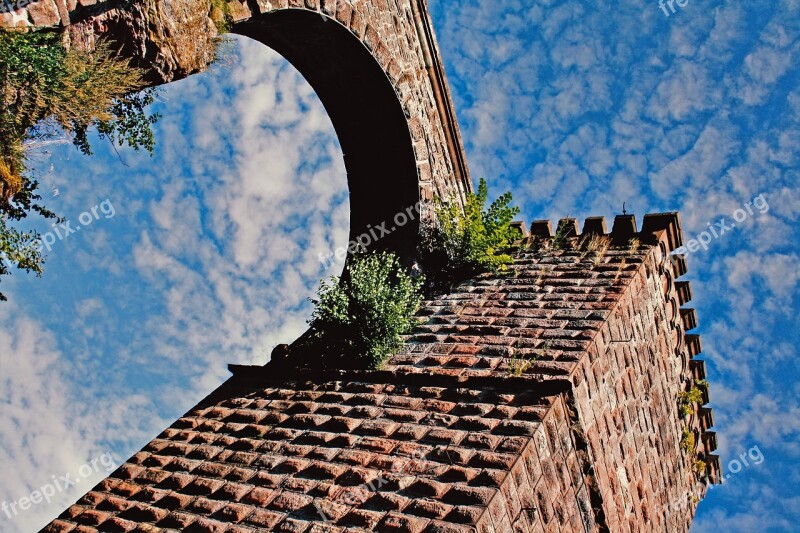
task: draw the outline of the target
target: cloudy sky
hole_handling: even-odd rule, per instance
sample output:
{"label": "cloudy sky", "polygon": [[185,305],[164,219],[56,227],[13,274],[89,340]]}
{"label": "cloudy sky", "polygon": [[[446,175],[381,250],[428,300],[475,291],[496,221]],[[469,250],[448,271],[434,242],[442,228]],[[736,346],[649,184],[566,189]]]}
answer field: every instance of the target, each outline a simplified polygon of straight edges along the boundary
{"label": "cloudy sky", "polygon": [[[800,393],[795,312],[798,307],[800,186],[800,0],[692,1],[667,16],[655,0],[577,1],[431,0],[431,8],[474,178],[485,177],[494,196],[511,189],[525,219],[618,215],[624,205],[639,217],[650,211],[680,210],[687,239],[713,227],[736,225],[688,257],[703,341],[724,473],[731,477],[700,505],[694,531],[794,531],[800,518]],[[292,341],[304,328],[317,280],[342,268],[326,269],[317,258],[346,243],[349,204],[342,154],[325,111],[304,79],[279,56],[256,42],[236,38],[227,61],[207,73],[163,87],[154,110],[161,112],[154,158],[122,149],[119,156],[99,142],[96,157],[85,158],[69,145],[39,148],[35,161],[48,205],[82,229],[52,243],[43,279],[17,274],[1,280],[9,301],[0,306],[0,501],[12,502],[68,474],[76,484],[10,518],[0,509],[0,531],[36,531],[108,473],[98,458],[110,452],[119,464],[228,377],[227,363],[264,363],[274,344]],[[749,451],[751,459],[739,470],[730,461]]]}

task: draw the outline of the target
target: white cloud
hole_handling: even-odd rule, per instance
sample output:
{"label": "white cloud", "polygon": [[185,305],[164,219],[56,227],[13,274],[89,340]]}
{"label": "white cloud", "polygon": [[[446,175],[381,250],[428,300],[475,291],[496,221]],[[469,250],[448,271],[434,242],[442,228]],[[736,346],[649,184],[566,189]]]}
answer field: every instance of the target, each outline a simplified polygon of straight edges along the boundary
{"label": "white cloud", "polygon": [[[181,104],[178,110],[165,109],[159,125],[155,158],[120,151],[129,166],[108,170],[110,155],[100,146],[97,159],[78,160],[70,172],[84,174],[83,180],[60,180],[65,211],[78,213],[108,196],[118,210],[115,218],[92,224],[90,239],[62,243],[54,264],[60,268],[36,287],[66,294],[54,285],[59,276],[78,281],[80,299],[59,302],[54,294],[41,293],[56,306],[40,323],[0,306],[0,346],[10,346],[0,356],[4,378],[0,396],[0,466],[6,475],[0,499],[18,499],[56,475],[71,471],[104,450],[101,443],[114,447],[123,460],[226,379],[228,363],[265,362],[274,344],[294,341],[306,328],[310,297],[325,269],[317,256],[345,244],[350,220],[342,155],[328,117],[312,89],[282,58],[259,43],[239,38],[236,69],[199,75],[165,87],[167,105]],[[41,505],[4,530],[40,527],[88,489],[88,483],[49,506]],[[93,289],[91,271],[114,281],[98,294]],[[50,330],[64,335],[57,344]]]}
{"label": "white cloud", "polygon": [[[5,303],[0,309],[0,374],[0,461],[3,473],[3,482],[0,486],[0,502],[15,503],[56,478],[71,473],[74,480],[80,466],[107,451],[102,445],[102,433],[87,423],[87,412],[79,407],[72,392],[81,376],[76,376],[57,348],[54,336],[40,323],[24,315],[12,304]],[[28,531],[40,528],[53,516],[75,500],[94,482],[100,481],[106,470],[93,475],[91,480],[63,491],[54,490],[55,494],[50,503],[43,501],[26,510],[8,507],[8,512],[0,511],[0,528],[4,531]]]}

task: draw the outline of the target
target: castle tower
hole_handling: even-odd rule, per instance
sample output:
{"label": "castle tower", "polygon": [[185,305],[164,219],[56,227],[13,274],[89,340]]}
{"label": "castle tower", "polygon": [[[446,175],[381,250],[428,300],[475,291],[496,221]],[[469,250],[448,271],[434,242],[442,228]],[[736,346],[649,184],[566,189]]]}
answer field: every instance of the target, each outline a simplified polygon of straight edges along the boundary
{"label": "castle tower", "polygon": [[[232,366],[232,377],[46,527],[47,532],[124,531],[406,531],[410,532],[609,531],[687,531],[705,483],[720,476],[711,412],[698,404],[708,402],[698,336],[686,333],[697,325],[694,311],[683,307],[691,298],[684,259],[669,255],[682,244],[678,214],[647,215],[640,230],[632,216],[617,216],[609,233],[602,218],[559,221],[556,233],[547,220],[519,226],[523,244],[508,275],[483,275],[426,304],[419,313],[423,321],[383,371],[354,371]],[[450,95],[424,0],[232,0],[232,31],[258,40],[282,53],[311,83],[329,114],[343,148],[351,198],[351,239],[418,203],[429,220],[434,196],[462,200],[472,187]],[[202,71],[212,59],[215,32],[209,0],[135,0],[131,2],[40,0],[10,14],[0,14],[0,26],[60,28],[71,46],[90,50],[99,38],[109,37],[121,44],[121,53],[148,70],[154,86]],[[409,257],[415,247],[420,229],[409,224],[380,243]]]}
{"label": "castle tower", "polygon": [[580,234],[576,220],[562,220],[554,237],[549,221],[535,221],[508,275],[481,275],[439,299],[427,301],[418,315],[425,319],[383,371],[325,370],[278,371],[271,367],[231,366],[232,377],[45,528],[47,532],[90,531],[132,531],[141,526],[185,531],[389,531],[418,532],[603,531],[687,531],[705,484],[719,477],[710,410],[692,404],[681,415],[681,392],[697,387],[704,374],[697,337],[685,332],[696,325],[693,310],[680,308],[691,296],[689,284],[675,280],[686,272],[683,259],[668,256],[682,241],[677,214],[647,215],[639,232],[632,216],[619,216],[606,236],[603,218],[587,219]]}

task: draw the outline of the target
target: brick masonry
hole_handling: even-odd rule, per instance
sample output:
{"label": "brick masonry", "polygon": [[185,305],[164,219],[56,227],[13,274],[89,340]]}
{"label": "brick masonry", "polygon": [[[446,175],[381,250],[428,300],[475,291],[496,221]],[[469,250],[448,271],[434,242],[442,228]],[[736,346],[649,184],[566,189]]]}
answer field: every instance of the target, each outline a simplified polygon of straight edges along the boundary
{"label": "brick masonry", "polygon": [[[579,234],[575,220],[563,220],[555,237],[548,222],[535,222],[507,275],[481,275],[426,303],[419,313],[421,323],[382,371],[353,371],[231,366],[234,376],[46,527],[47,532],[162,530],[243,532],[247,531],[562,532],[688,531],[697,501],[690,498],[698,481],[719,477],[709,410],[696,407],[695,414],[683,419],[678,411],[678,393],[703,376],[698,337],[685,333],[695,322],[692,312],[680,309],[691,292],[686,283],[674,281],[686,272],[682,258],[668,255],[682,243],[677,214],[647,216],[639,232],[632,217],[617,217],[605,249],[596,232],[604,230],[602,219],[590,219]],[[698,447],[689,453],[678,446],[684,427],[695,433]],[[694,472],[694,457],[703,456],[708,465],[703,473]]]}

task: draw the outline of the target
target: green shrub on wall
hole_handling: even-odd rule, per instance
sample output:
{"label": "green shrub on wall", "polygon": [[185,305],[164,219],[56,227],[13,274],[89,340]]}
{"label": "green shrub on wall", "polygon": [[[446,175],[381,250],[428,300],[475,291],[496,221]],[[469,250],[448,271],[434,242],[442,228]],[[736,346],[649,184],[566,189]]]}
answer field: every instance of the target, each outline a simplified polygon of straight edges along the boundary
{"label": "green shrub on wall", "polygon": [[691,415],[694,413],[694,404],[701,404],[703,401],[703,393],[701,389],[693,386],[689,391],[681,391],[679,394],[679,401],[680,413],[683,418]]}
{"label": "green shrub on wall", "polygon": [[684,452],[689,453],[693,452],[695,448],[695,438],[694,434],[691,429],[687,428],[683,428],[680,443],[680,447]]}
{"label": "green shrub on wall", "polygon": [[135,92],[143,87],[141,70],[130,67],[128,61],[116,57],[108,43],[98,43],[95,50],[88,52],[68,51],[62,44],[60,34],[46,31],[29,32],[0,30],[0,162],[0,276],[10,273],[12,267],[41,274],[44,260],[36,244],[38,236],[35,232],[18,231],[13,225],[35,211],[46,218],[57,218],[55,214],[37,202],[41,197],[35,192],[39,184],[25,170],[26,149],[39,143],[57,138],[71,140],[84,154],[92,154],[87,133],[95,126],[100,136],[119,146],[126,144],[136,149],[144,148],[153,153],[154,139],[151,127],[159,116],[145,113],[145,107],[153,102],[154,91]]}
{"label": "green shrub on wall", "polygon": [[519,208],[511,206],[512,196],[510,192],[503,194],[487,207],[488,188],[485,180],[481,178],[477,193],[468,193],[463,212],[458,203],[437,201],[436,224],[423,227],[423,237],[419,255],[424,269],[437,288],[444,288],[478,273],[487,271],[496,272],[506,270],[512,259],[508,249],[522,236],[510,224],[519,213]]}
{"label": "green shrub on wall", "polygon": [[416,323],[414,316],[420,304],[422,280],[412,278],[402,266],[395,254],[384,252],[352,256],[341,278],[333,277],[321,283],[317,299],[311,299],[315,306],[311,321],[311,346],[326,366],[352,368],[380,368],[387,359],[403,345],[401,335],[409,333]]}

